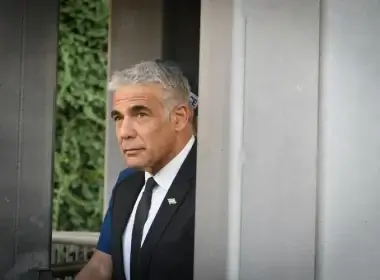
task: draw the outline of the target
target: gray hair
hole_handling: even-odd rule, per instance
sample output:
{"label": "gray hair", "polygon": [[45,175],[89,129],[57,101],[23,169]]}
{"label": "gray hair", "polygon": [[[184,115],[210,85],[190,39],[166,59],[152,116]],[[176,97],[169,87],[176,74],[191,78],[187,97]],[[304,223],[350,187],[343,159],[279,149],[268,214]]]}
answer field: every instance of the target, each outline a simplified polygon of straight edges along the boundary
{"label": "gray hair", "polygon": [[183,74],[179,67],[173,64],[163,62],[156,60],[154,61],[150,60],[141,62],[129,68],[119,72],[115,72],[112,76],[108,86],[109,92],[113,93],[121,87],[124,86],[134,84],[146,84],[153,83],[160,84],[165,89],[164,106],[168,109],[180,103],[189,104],[190,86],[187,78]]}

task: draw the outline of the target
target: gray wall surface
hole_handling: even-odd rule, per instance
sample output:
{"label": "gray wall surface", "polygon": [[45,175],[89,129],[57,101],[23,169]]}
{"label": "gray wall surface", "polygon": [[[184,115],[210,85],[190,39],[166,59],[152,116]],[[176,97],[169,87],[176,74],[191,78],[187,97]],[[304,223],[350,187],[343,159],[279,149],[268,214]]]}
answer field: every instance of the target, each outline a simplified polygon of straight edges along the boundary
{"label": "gray wall surface", "polygon": [[380,1],[376,0],[355,1],[351,0],[346,1],[330,0],[322,3],[321,62],[320,76],[321,80],[320,130],[318,218],[317,263],[317,280],[380,280],[380,78]]}
{"label": "gray wall surface", "polygon": [[244,162],[242,170],[241,260],[240,279],[249,280],[309,280],[314,279],[316,179],[318,107],[319,7],[315,0],[295,1],[286,1],[286,5],[269,5],[272,1],[247,1],[244,11],[246,16],[246,49],[243,144]]}
{"label": "gray wall surface", "polygon": [[30,1],[10,0],[0,2],[0,279],[16,279],[30,268],[35,267],[48,267],[50,262],[51,238],[52,181],[55,95],[56,83],[58,16],[58,0],[42,0]]}
{"label": "gray wall surface", "polygon": [[298,280],[365,280],[380,279],[380,109],[380,2],[376,0],[353,1],[279,0],[226,0],[222,1],[202,0],[199,102],[199,144],[198,157],[195,279]]}
{"label": "gray wall surface", "polygon": [[198,280],[209,279],[225,279],[230,272],[227,263],[230,254],[236,256],[237,252],[229,252],[229,229],[228,220],[229,211],[228,192],[228,176],[229,164],[228,160],[229,148],[229,120],[233,114],[229,109],[230,85],[232,62],[231,56],[232,48],[232,32],[231,28],[233,16],[232,1],[202,1],[201,12],[200,57],[199,82],[198,146],[197,165],[197,191],[196,206],[195,259],[194,279]]}

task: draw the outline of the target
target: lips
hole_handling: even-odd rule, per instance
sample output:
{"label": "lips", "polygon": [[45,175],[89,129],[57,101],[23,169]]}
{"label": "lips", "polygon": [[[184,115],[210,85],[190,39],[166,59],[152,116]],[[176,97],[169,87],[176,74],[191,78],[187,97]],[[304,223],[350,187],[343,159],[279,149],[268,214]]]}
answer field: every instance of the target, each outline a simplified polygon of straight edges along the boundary
{"label": "lips", "polygon": [[142,151],[144,149],[140,148],[135,148],[131,149],[123,149],[123,152],[126,154],[134,154]]}

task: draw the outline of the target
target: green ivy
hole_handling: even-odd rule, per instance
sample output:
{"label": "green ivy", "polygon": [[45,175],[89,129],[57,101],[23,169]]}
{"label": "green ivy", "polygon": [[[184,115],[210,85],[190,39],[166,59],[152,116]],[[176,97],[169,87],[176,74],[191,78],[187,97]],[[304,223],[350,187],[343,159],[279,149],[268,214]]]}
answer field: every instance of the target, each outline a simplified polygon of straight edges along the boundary
{"label": "green ivy", "polygon": [[107,64],[108,28],[108,0],[60,0],[58,88],[56,114],[56,137],[54,199],[53,208],[53,226],[54,230],[85,231],[96,231],[100,229],[102,215],[105,127],[106,93]]}

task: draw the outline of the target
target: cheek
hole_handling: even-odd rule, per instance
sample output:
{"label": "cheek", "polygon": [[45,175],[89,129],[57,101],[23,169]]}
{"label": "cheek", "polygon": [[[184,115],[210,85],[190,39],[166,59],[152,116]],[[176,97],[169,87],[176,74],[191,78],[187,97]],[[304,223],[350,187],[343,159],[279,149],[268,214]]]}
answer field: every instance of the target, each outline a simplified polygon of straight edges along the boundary
{"label": "cheek", "polygon": [[149,126],[145,126],[140,128],[138,134],[142,139],[144,141],[148,148],[158,150],[156,149],[161,149],[162,146],[166,146],[171,133],[170,128],[167,124],[150,124]]}

